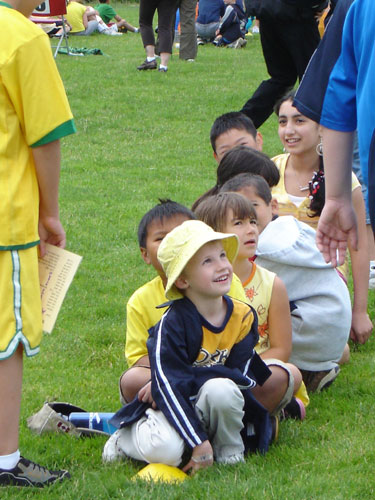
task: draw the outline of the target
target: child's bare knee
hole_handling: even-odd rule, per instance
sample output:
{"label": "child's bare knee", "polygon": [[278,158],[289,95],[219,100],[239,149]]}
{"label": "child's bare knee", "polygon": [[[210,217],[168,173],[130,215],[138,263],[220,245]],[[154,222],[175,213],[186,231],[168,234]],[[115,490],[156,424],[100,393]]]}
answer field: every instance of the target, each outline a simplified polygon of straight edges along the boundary
{"label": "child's bare knee", "polygon": [[124,402],[128,402],[132,401],[138,392],[150,379],[151,374],[149,368],[134,366],[123,373],[120,379],[120,392]]}

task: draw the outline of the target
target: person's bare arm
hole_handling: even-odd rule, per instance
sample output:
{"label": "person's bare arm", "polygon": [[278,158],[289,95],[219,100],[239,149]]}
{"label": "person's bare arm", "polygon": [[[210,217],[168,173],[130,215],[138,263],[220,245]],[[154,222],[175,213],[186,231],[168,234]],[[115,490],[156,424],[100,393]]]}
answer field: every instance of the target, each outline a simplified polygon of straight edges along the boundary
{"label": "person's bare arm", "polygon": [[353,149],[353,140],[354,132],[340,132],[322,127],[325,172],[326,198],[325,205],[318,223],[316,239],[317,245],[327,262],[331,262],[334,267],[344,262],[348,240],[353,249],[357,249],[358,241],[356,216],[352,204],[351,180]]}
{"label": "person's bare arm", "polygon": [[350,336],[353,341],[363,344],[367,341],[371,333],[373,326],[367,312],[368,295],[369,263],[366,225],[365,220],[365,206],[360,186],[352,192],[352,200],[357,219],[358,233],[358,246],[356,251],[349,245],[351,261],[354,293],[353,300],[353,307],[352,324]]}
{"label": "person's bare arm", "polygon": [[40,198],[39,205],[39,225],[40,247],[40,253],[43,258],[45,252],[45,243],[49,243],[59,247],[64,248],[66,243],[66,235],[59,218],[58,191],[60,172],[60,142],[57,140],[50,143],[38,147],[32,148],[39,188],[39,194]]}
{"label": "person's bare arm", "polygon": [[275,358],[285,362],[288,361],[291,353],[292,345],[292,330],[290,310],[289,301],[285,285],[280,278],[276,277],[274,281],[268,315],[268,324],[270,348],[261,354],[262,359],[271,358]]}

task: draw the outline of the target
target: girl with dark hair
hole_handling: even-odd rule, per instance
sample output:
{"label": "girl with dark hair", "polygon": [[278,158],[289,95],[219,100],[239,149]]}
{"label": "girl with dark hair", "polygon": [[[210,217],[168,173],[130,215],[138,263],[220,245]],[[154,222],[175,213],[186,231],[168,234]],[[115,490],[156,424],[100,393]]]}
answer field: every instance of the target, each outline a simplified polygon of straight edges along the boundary
{"label": "girl with dark hair", "polygon": [[[278,183],[272,190],[272,194],[278,202],[279,208],[279,215],[291,215],[315,228],[324,205],[325,196],[324,181],[324,167],[322,157],[322,150],[323,146],[320,136],[320,128],[318,124],[300,113],[293,105],[294,92],[290,92],[275,105],[275,111],[279,119],[278,134],[286,152],[273,158],[280,174],[280,179]],[[352,182],[352,197],[357,217],[359,233],[358,250],[350,249],[350,254],[354,288],[353,316],[351,334],[351,339],[362,344],[366,342],[372,330],[372,324],[367,314],[368,282],[368,266],[363,264],[369,260],[367,246],[367,240],[365,218],[365,208],[360,184],[353,173]],[[348,258],[344,265],[338,268],[346,281],[349,274]]]}

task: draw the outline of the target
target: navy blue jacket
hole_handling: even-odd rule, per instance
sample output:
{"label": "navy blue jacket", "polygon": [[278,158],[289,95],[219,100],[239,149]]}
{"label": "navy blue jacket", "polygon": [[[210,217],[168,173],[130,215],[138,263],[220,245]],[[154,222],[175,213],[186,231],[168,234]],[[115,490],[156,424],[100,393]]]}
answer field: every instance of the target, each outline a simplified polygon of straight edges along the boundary
{"label": "navy blue jacket", "polygon": [[[199,313],[193,303],[186,298],[173,302],[158,324],[149,330],[148,348],[151,366],[152,380],[152,396],[158,407],[191,449],[208,439],[195,413],[192,403],[202,385],[212,378],[228,378],[234,381],[242,391],[245,402],[244,428],[242,434],[246,450],[267,451],[271,438],[271,427],[268,412],[253,397],[250,388],[258,384],[262,385],[269,376],[270,371],[253,349],[258,340],[256,313],[249,305],[249,309],[254,315],[254,321],[250,331],[241,341],[234,345],[224,363],[200,366],[196,363],[202,344],[202,325],[205,321]],[[112,418],[111,423],[119,428],[132,424],[140,418],[149,405],[139,402],[136,397],[131,403],[125,406]],[[228,319],[233,312],[233,300],[225,296],[228,306]]]}

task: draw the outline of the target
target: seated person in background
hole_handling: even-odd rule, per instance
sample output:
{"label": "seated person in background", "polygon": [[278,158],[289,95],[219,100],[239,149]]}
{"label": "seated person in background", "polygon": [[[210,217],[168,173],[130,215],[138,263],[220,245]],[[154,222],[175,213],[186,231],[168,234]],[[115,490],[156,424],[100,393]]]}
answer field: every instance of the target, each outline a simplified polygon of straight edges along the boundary
{"label": "seated person in background", "polygon": [[88,23],[92,20],[96,20],[98,23],[97,31],[101,34],[112,35],[119,36],[117,35],[122,35],[122,33],[118,33],[118,29],[116,24],[109,26],[105,23],[96,10],[90,6],[89,6],[86,11]]}
{"label": "seated person in background", "polygon": [[[150,379],[150,364],[146,344],[149,329],[154,326],[161,318],[166,308],[157,307],[166,303],[165,289],[167,278],[157,258],[157,252],[160,244],[165,236],[173,229],[187,220],[197,219],[195,215],[186,207],[170,200],[161,200],[159,204],[146,213],[141,220],[138,229],[138,240],[142,257],[146,264],[153,266],[159,275],[135,291],[127,303],[126,335],[125,354],[128,369],[122,375],[120,379],[120,399],[123,404],[132,401],[138,392]],[[229,295],[234,298],[245,301],[246,299],[242,285],[239,279],[234,275]]]}
{"label": "seated person in background", "polygon": [[62,20],[61,16],[43,17],[45,16],[30,16],[29,19],[37,25],[50,37],[59,37],[63,35],[64,31],[63,26],[63,22],[65,27],[65,33],[69,33],[72,28],[65,18]]}
{"label": "seated person in background", "polygon": [[219,164],[225,153],[236,146],[240,145],[249,147],[262,152],[263,140],[262,135],[256,129],[251,119],[241,112],[229,112],[219,116],[214,122],[211,128],[210,135],[210,140],[214,154],[215,159]]}
{"label": "seated person in background", "polygon": [[113,18],[118,29],[118,31],[123,32],[131,31],[132,32],[139,33],[139,29],[133,26],[124,19],[119,16],[110,4],[110,0],[99,0],[100,3],[95,6],[95,8],[98,12],[100,16],[107,25]]}
{"label": "seated person in background", "polygon": [[[257,265],[253,260],[256,251],[259,233],[257,223],[257,217],[255,209],[250,201],[240,194],[233,192],[222,192],[217,195],[209,197],[198,206],[195,212],[198,218],[217,231],[236,234],[239,239],[239,250],[233,266],[234,271],[243,283],[248,303],[257,311],[259,340],[255,348],[258,353],[272,371],[283,369],[288,373],[290,382],[287,393],[288,401],[293,393],[295,396],[301,385],[302,379],[301,374],[297,367],[288,362],[292,348],[292,331],[290,309],[288,295],[284,284],[274,273]],[[299,398],[295,398],[285,409],[286,414],[290,407],[290,414],[295,418],[303,419],[305,415],[305,406],[309,401],[305,387]],[[246,178],[247,174],[240,174],[231,180]],[[230,180],[225,185],[230,190]]]}
{"label": "seated person in background", "polygon": [[98,22],[95,16],[88,20],[88,16],[90,15],[90,8],[78,2],[73,0],[69,0],[67,4],[67,12],[65,17],[69,23],[72,27],[71,32],[72,35],[87,36],[93,33],[98,30]]}
{"label": "seated person in background", "polygon": [[196,29],[198,37],[197,41],[198,45],[204,45],[205,43],[212,42],[215,38],[217,29],[219,28],[221,18],[225,12],[225,5],[223,0],[200,0],[198,6],[198,16],[196,20]]}
{"label": "seated person in background", "polygon": [[309,392],[318,392],[331,384],[340,372],[339,363],[346,347],[351,325],[351,305],[348,289],[337,271],[325,262],[315,243],[315,231],[311,227],[291,216],[277,217],[277,204],[273,201],[270,189],[263,177],[256,175],[246,175],[241,178],[238,184],[235,177],[222,186],[221,191],[235,191],[243,195],[252,202],[256,211],[259,231],[259,238],[256,259],[257,264],[277,274],[286,286],[291,307],[292,323],[292,351],[289,361],[300,369],[306,387]]}
{"label": "seated person in background", "polygon": [[242,0],[238,1],[234,0],[224,0],[226,7],[224,15],[221,20],[218,28],[216,32],[216,37],[213,43],[217,46],[225,46],[236,49],[246,46],[247,40],[245,39],[246,31],[247,18],[243,8]]}
{"label": "seated person in background", "polygon": [[227,465],[244,462],[244,453],[250,449],[266,452],[272,439],[271,421],[268,413],[256,400],[253,395],[259,384],[267,383],[270,371],[253,349],[258,339],[256,315],[250,305],[228,297],[233,273],[232,264],[238,251],[238,238],[233,234],[217,233],[201,221],[191,220],[183,223],[170,232],[160,244],[157,255],[167,279],[165,293],[170,302],[159,323],[151,328],[147,344],[151,365],[151,381],[140,391],[138,399],[118,412],[112,421],[122,427],[111,436],[104,447],[103,460],[110,461],[126,456],[151,463],[163,463],[177,467],[181,462],[185,446],[191,451],[191,458],[182,470],[195,472],[216,462]]}

